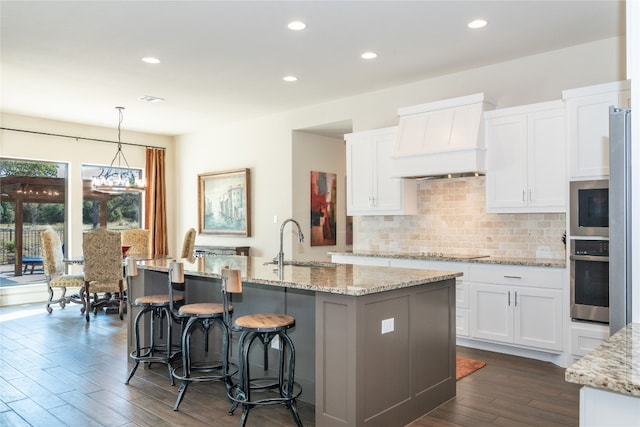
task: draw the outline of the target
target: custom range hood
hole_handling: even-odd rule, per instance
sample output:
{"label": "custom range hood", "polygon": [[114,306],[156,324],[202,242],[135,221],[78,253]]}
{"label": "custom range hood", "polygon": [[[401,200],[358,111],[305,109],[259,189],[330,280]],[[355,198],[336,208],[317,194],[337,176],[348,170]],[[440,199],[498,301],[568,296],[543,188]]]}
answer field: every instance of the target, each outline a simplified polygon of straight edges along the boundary
{"label": "custom range hood", "polygon": [[485,161],[484,126],[483,111],[494,109],[495,105],[487,100],[483,93],[471,95],[398,109],[400,119],[396,143],[391,163],[392,176],[406,178],[433,178],[455,176],[482,175],[486,172]]}

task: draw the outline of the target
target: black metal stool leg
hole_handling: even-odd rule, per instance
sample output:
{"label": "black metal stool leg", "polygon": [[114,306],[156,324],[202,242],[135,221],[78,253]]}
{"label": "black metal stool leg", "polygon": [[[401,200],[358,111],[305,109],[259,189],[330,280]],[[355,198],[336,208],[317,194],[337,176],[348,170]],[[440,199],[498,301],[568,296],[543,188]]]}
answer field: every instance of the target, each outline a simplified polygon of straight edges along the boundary
{"label": "black metal stool leg", "polygon": [[124,384],[129,384],[129,382],[135,373],[139,365],[140,361],[140,344],[139,323],[141,318],[147,310],[143,308],[136,316],[134,323],[134,333],[136,348],[135,353],[136,357],[134,366],[130,372]]}

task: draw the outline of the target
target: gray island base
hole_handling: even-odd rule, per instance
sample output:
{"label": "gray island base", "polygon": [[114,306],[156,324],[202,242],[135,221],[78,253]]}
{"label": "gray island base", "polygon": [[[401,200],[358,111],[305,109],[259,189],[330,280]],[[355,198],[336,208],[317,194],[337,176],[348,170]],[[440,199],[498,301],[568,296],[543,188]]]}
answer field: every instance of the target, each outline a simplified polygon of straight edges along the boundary
{"label": "gray island base", "polygon": [[[215,302],[221,299],[220,269],[225,266],[242,270],[244,293],[232,295],[233,317],[262,312],[285,313],[296,317],[296,327],[289,332],[296,349],[295,379],[303,386],[302,400],[316,405],[316,426],[403,426],[429,412],[455,396],[455,278],[462,274],[455,272],[319,263],[302,263],[298,265],[286,265],[280,273],[266,258],[210,255],[192,260],[184,260],[186,285],[185,298],[190,302]],[[145,294],[166,293],[169,259],[139,261],[139,276],[133,279],[130,299]],[[264,367],[265,361],[262,349],[251,354],[253,364]],[[134,316],[129,316],[128,339],[129,352],[134,348],[131,324]],[[276,350],[269,348],[269,370],[273,370],[277,356]],[[237,333],[232,336],[232,361],[237,360]]]}

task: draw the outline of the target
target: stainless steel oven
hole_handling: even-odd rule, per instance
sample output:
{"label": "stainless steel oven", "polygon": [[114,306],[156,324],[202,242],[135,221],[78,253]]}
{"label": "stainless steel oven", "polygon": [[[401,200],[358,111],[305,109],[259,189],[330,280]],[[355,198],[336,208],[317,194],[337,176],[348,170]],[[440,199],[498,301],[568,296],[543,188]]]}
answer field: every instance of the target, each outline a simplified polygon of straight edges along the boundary
{"label": "stainless steel oven", "polygon": [[571,319],[604,323],[609,323],[609,240],[576,240],[571,240],[570,267]]}

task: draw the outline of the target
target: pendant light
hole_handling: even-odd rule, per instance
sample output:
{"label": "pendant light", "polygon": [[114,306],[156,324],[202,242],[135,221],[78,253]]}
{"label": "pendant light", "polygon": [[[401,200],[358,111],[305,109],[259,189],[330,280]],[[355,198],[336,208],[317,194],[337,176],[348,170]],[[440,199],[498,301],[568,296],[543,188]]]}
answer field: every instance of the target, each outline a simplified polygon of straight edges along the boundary
{"label": "pendant light", "polygon": [[118,144],[117,151],[109,167],[106,169],[101,170],[100,174],[92,179],[92,189],[98,192],[110,194],[137,193],[145,191],[146,185],[144,179],[139,177],[139,170],[131,169],[122,150],[121,135],[121,126],[123,119],[123,113],[124,107],[115,107],[118,111],[119,120],[118,123]]}

